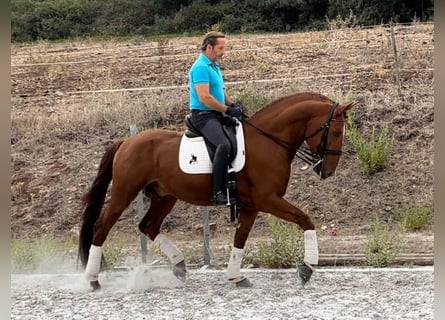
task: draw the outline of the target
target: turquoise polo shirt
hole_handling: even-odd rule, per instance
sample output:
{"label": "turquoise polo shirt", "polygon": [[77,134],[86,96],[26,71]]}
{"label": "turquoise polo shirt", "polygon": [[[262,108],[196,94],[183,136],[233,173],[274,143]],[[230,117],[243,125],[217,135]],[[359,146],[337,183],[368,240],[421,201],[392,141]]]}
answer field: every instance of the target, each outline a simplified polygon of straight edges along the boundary
{"label": "turquoise polo shirt", "polygon": [[190,109],[209,110],[212,109],[200,102],[195,86],[197,84],[209,84],[209,90],[211,95],[217,100],[223,104],[225,103],[224,86],[224,80],[218,63],[212,63],[202,52],[193,64],[189,72],[189,85],[190,99],[189,101]]}

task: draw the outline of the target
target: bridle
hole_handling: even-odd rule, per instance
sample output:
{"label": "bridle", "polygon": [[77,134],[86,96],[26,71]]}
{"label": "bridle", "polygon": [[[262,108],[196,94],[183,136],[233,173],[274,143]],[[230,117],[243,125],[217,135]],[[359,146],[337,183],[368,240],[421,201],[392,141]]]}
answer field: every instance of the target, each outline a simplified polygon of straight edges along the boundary
{"label": "bridle", "polygon": [[[307,136],[305,134],[304,142],[297,151],[296,154],[299,158],[308,164],[314,167],[320,165],[324,160],[324,156],[328,154],[331,155],[336,155],[340,156],[342,152],[341,150],[333,150],[327,148],[327,141],[329,133],[330,126],[332,121],[344,121],[342,120],[336,120],[333,118],[335,110],[340,104],[336,101],[332,106],[328,117],[325,123],[319,128],[314,132]],[[250,125],[256,129],[264,135],[273,141],[287,150],[289,150],[289,144],[283,140],[265,131],[251,123],[251,122],[244,119],[243,123],[244,122]],[[323,131],[319,147],[316,152],[311,152],[309,147],[306,141],[311,138],[318,134],[321,131]]]}
{"label": "bridle", "polygon": [[[335,110],[338,107],[339,103],[337,102],[332,105],[329,116],[324,124],[313,133],[305,137],[305,142],[299,150],[297,150],[297,156],[305,162],[311,166],[315,167],[321,164],[324,160],[324,155],[336,155],[340,156],[343,152],[340,150],[327,149],[327,141],[329,133],[330,127],[332,121],[345,121],[343,120],[336,120],[333,118]],[[320,132],[323,131],[320,144],[320,146],[315,153],[311,152],[308,145],[306,141],[314,136]]]}

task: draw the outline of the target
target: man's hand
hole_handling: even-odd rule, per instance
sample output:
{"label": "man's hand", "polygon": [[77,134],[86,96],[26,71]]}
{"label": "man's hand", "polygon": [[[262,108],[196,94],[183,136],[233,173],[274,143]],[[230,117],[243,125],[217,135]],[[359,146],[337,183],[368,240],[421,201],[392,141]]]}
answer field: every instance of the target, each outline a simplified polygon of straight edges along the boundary
{"label": "man's hand", "polygon": [[232,103],[227,109],[226,114],[232,117],[234,117],[238,119],[239,120],[241,120],[242,115],[243,111],[242,106],[238,104]]}
{"label": "man's hand", "polygon": [[233,103],[229,106],[232,107],[237,107],[241,108],[242,111],[243,107],[241,104],[237,103]]}

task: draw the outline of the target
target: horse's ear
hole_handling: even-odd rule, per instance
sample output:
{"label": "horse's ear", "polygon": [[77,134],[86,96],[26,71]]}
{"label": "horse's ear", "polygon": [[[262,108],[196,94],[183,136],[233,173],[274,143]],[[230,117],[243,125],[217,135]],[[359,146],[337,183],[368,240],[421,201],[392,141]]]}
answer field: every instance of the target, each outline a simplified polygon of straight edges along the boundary
{"label": "horse's ear", "polygon": [[354,101],[352,102],[351,102],[347,105],[345,110],[343,111],[347,111],[354,107],[357,103],[358,102]]}
{"label": "horse's ear", "polygon": [[352,108],[358,103],[354,101],[348,104],[344,105],[340,105],[335,111],[335,116],[333,117],[337,117],[337,116],[342,114],[346,112]]}

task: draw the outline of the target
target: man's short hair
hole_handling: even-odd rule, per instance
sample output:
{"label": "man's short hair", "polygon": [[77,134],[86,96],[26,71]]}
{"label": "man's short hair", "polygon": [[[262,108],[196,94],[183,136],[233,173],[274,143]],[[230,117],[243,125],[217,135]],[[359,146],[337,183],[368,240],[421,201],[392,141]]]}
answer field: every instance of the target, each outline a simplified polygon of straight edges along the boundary
{"label": "man's short hair", "polygon": [[207,33],[206,33],[203,40],[201,47],[201,50],[204,51],[206,50],[207,45],[215,46],[217,44],[217,40],[220,38],[225,38],[225,36],[223,33],[215,31],[211,31]]}

